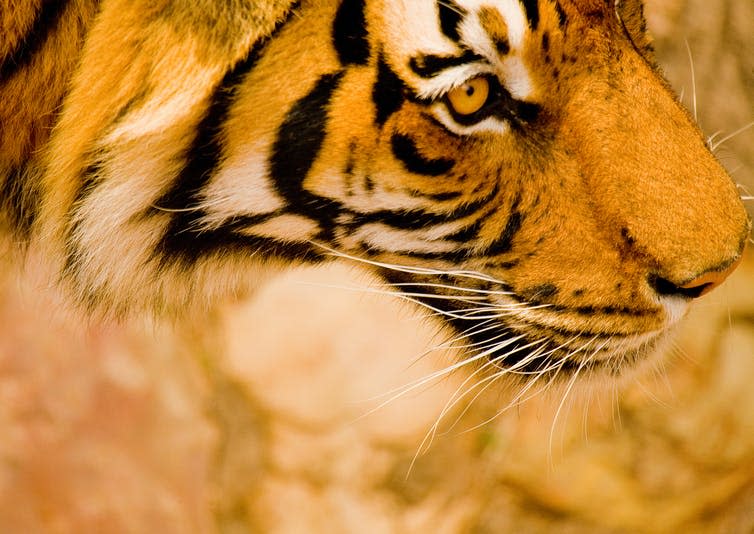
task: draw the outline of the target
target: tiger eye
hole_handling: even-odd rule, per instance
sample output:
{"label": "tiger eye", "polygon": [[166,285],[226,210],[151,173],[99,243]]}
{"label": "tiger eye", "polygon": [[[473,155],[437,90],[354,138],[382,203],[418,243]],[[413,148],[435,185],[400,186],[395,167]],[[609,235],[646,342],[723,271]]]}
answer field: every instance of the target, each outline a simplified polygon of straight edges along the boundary
{"label": "tiger eye", "polygon": [[477,77],[450,91],[447,96],[449,103],[457,114],[462,115],[470,115],[480,110],[484,105],[488,98],[490,90],[490,85],[487,77]]}

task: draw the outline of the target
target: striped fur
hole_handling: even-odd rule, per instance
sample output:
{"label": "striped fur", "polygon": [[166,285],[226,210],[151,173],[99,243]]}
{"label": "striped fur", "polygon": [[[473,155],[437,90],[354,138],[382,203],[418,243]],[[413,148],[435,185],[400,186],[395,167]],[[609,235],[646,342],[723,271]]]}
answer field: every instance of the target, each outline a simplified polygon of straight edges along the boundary
{"label": "striped fur", "polygon": [[[741,256],[749,225],[734,185],[705,147],[701,135],[654,69],[640,0],[268,0],[253,2],[80,0],[37,2],[2,2],[0,53],[0,182],[3,210],[12,233],[35,242],[58,267],[62,284],[91,312],[119,314],[201,307],[254,286],[266,273],[298,261],[321,262],[333,251],[376,268],[401,295],[440,312],[448,324],[505,364],[540,369],[556,360],[562,370],[583,365],[583,357],[561,358],[592,346],[590,359],[620,363],[639,359],[679,317],[695,290],[683,289],[705,273],[725,270]],[[463,117],[448,103],[447,94],[477,76],[489,82],[490,96],[481,111]]]}

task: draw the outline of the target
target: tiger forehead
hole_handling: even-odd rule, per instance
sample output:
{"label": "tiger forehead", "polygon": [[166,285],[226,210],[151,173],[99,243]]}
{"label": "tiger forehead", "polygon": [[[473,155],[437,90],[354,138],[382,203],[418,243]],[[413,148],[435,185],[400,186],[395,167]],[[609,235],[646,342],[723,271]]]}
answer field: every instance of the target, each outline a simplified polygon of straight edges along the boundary
{"label": "tiger forehead", "polygon": [[483,6],[478,13],[481,28],[489,35],[499,52],[503,53],[507,53],[510,49],[508,24],[499,11],[489,6]]}
{"label": "tiger forehead", "polygon": [[[472,50],[494,63],[499,55],[523,50],[534,35],[549,30],[564,29],[573,18],[584,18],[582,11],[591,9],[589,0],[389,0],[379,5],[382,29],[377,31],[382,46],[395,58],[415,57],[421,55],[456,55],[465,50]],[[603,11],[605,0],[600,0]]]}

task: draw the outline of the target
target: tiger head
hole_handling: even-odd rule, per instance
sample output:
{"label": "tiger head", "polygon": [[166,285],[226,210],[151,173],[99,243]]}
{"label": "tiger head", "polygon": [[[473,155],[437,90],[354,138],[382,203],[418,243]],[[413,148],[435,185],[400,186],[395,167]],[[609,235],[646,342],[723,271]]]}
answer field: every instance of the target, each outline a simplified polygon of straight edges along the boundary
{"label": "tiger head", "polygon": [[[87,264],[111,243],[105,224],[138,225],[127,242],[145,248],[137,268],[122,271],[138,278],[145,266],[154,265],[155,276],[184,275],[190,266],[211,273],[213,263],[235,256],[318,260],[330,251],[372,266],[404,297],[432,309],[477,352],[504,369],[531,372],[620,371],[643,359],[684,313],[690,301],[718,285],[740,261],[750,225],[735,186],[708,149],[698,128],[657,71],[639,0],[304,0],[219,81],[203,112],[183,113],[181,128],[199,129],[191,145],[181,145],[191,134],[170,134],[171,145],[151,138],[123,149],[124,157],[159,146],[146,166],[134,167],[143,184],[123,197],[124,215],[112,214],[113,198],[129,188],[105,185],[118,150],[111,150],[94,165],[97,175],[74,202],[67,242],[70,278],[86,278]],[[110,139],[132,132],[138,119],[156,125],[169,111],[148,115],[150,91],[146,89],[114,116]],[[143,169],[159,168],[161,156],[165,175],[178,175],[171,185],[150,185]],[[100,253],[99,279],[109,282],[114,253]],[[150,211],[136,195],[149,196]],[[162,136],[170,125],[152,128]]]}
{"label": "tiger head", "polygon": [[[450,326],[503,368],[523,371],[603,369],[616,373],[643,358],[684,314],[690,300],[717,286],[738,264],[750,229],[735,185],[710,153],[697,127],[657,72],[638,0],[615,2],[600,0],[440,0],[364,2],[345,0],[334,15],[332,58],[317,57],[321,69],[282,119],[271,159],[271,176],[279,181],[301,178],[286,194],[302,216],[318,221],[312,238],[352,257],[366,259],[406,297],[438,312]],[[297,73],[311,58],[304,40],[293,58],[280,53]]]}

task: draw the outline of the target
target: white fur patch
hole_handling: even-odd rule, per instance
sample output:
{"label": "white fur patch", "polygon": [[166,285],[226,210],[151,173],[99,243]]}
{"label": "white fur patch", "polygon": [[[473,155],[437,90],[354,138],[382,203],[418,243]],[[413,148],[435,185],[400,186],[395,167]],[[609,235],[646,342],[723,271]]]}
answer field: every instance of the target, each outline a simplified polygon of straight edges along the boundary
{"label": "white fur patch", "polygon": [[496,48],[489,35],[482,26],[477,12],[473,12],[464,18],[459,27],[459,34],[461,35],[462,41],[469,45],[471,49],[494,62],[498,55]]}
{"label": "white fur patch", "polygon": [[453,252],[459,250],[459,244],[455,242],[438,241],[428,240],[415,231],[395,229],[387,225],[375,223],[360,227],[353,235],[353,239],[368,246],[373,246],[387,251],[408,253],[412,252],[421,253],[440,253]]}
{"label": "white fur patch", "polygon": [[165,129],[190,118],[201,106],[196,105],[207,98],[209,90],[213,85],[222,67],[205,67],[193,50],[184,50],[186,55],[182,65],[171,65],[167,70],[180,74],[155,81],[143,102],[136,102],[133,109],[120,120],[117,127],[105,137],[104,144],[114,144],[142,139],[147,135],[159,134]]}
{"label": "white fur patch", "polygon": [[664,308],[667,316],[668,326],[673,326],[680,322],[686,314],[689,308],[689,304],[687,300],[679,297],[661,297],[660,301]]}
{"label": "white fur patch", "polygon": [[513,56],[504,58],[502,63],[503,83],[514,98],[521,100],[525,100],[533,95],[534,89],[528,70],[520,57]]}
{"label": "white fur patch", "polygon": [[438,21],[435,1],[403,0],[386,3],[383,21],[386,26],[386,42],[390,42],[390,50],[396,52],[394,58],[407,58],[422,54],[452,55],[458,52],[456,46],[441,33]]}
{"label": "white fur patch", "polygon": [[307,241],[313,238],[319,231],[319,226],[317,222],[307,217],[295,214],[283,214],[267,221],[241,230],[242,234],[273,238],[285,241]]}
{"label": "white fur patch", "polygon": [[[508,26],[508,37],[509,43],[512,49],[522,49],[528,29],[528,22],[522,5],[520,0],[498,0],[494,1],[486,0],[456,0],[457,4],[470,12],[477,13],[482,7],[489,7],[497,9],[500,13]],[[469,33],[468,38],[472,40],[467,43],[473,46],[477,40],[475,31],[467,30]],[[482,30],[485,36],[488,35]]]}
{"label": "white fur patch", "polygon": [[[364,190],[353,196],[343,199],[344,206],[356,212],[365,213],[370,213],[385,210],[406,210],[421,209],[426,207],[426,200],[416,197],[412,197],[405,193],[400,191],[389,191],[381,187],[377,184],[372,192]],[[386,173],[381,173],[386,182],[394,182],[399,180],[395,180]]]}
{"label": "white fur patch", "polygon": [[208,215],[201,221],[207,227],[216,228],[229,218],[240,215],[252,215],[270,213],[284,207],[285,202],[277,193],[270,182],[268,170],[268,156],[270,141],[261,140],[234,154],[223,166],[204,191],[200,206]]}
{"label": "white fur patch", "polygon": [[506,134],[510,131],[510,127],[507,122],[497,119],[493,117],[489,117],[475,124],[468,126],[457,123],[453,118],[446,108],[444,104],[436,104],[433,108],[434,115],[451,131],[459,135],[469,135],[486,132],[493,133],[501,135]]}

